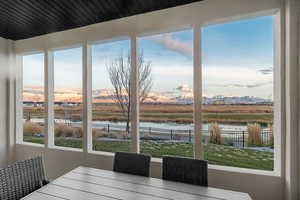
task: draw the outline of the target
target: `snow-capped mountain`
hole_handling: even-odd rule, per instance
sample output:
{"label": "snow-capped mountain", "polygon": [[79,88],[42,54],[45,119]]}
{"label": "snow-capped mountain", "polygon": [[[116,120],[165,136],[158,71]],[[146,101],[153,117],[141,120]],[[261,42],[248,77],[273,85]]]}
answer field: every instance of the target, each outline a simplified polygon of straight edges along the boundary
{"label": "snow-capped mountain", "polygon": [[[189,94],[177,92],[176,93],[168,92],[164,92],[152,91],[148,96],[144,102],[145,103],[168,104],[191,104],[194,102],[193,97],[189,92]],[[229,96],[218,95],[211,97],[203,97],[202,102],[204,104],[271,104],[273,100],[252,96]],[[61,89],[55,91],[55,102],[82,102],[82,94],[81,90],[77,89],[65,89],[61,88]],[[116,99],[114,92],[110,89],[100,89],[94,90],[92,92],[93,103],[114,103]],[[32,102],[42,102],[44,98],[43,91],[41,88],[25,88],[23,91],[23,101]]]}

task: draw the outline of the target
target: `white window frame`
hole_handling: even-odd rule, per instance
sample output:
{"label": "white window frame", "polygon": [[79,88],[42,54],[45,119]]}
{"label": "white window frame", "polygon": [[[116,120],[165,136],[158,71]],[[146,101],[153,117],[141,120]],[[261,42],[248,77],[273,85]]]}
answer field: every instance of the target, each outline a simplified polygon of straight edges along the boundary
{"label": "white window frame", "polygon": [[[15,136],[16,140],[16,144],[25,144],[43,147],[46,146],[43,144],[39,144],[24,142],[23,133],[23,123],[19,123],[23,121],[23,57],[26,56],[34,55],[39,54],[43,54],[44,60],[46,56],[44,52],[45,51],[32,51],[30,52],[22,53],[16,55],[16,81],[15,88],[16,86],[15,92],[16,90],[15,96],[16,100],[15,107],[15,129],[16,131]],[[44,107],[46,103],[46,93],[45,89],[46,71],[45,65],[43,65],[44,77],[43,76],[44,82]],[[45,109],[45,117],[44,119],[46,123],[46,107]],[[44,131],[45,135],[47,135],[45,128]],[[44,141],[46,144],[46,138],[45,136]]]}
{"label": "white window frame", "polygon": [[[146,35],[161,34],[165,32],[169,32],[189,29],[193,29],[193,62],[194,103],[194,110],[200,110],[202,105],[201,101],[202,93],[201,36],[201,27],[204,26],[265,16],[274,16],[274,106],[274,171],[255,170],[244,168],[210,165],[209,168],[223,170],[234,171],[257,174],[263,174],[279,176],[283,175],[284,163],[282,159],[284,152],[285,125],[284,127],[285,111],[284,99],[285,87],[284,48],[283,34],[284,32],[284,17],[279,9],[263,12],[265,13],[255,13],[250,15],[224,19],[203,24],[194,24],[186,26],[176,27],[171,30],[155,30],[150,33],[136,34],[132,33],[124,36],[112,39],[92,41],[87,41],[77,44],[61,48],[49,49],[16,55],[17,74],[16,72],[16,115],[15,119],[16,137],[16,143],[21,144],[43,146],[47,148],[59,148],[54,145],[54,123],[53,119],[54,115],[53,100],[53,83],[54,79],[53,74],[53,51],[57,50],[81,47],[82,49],[83,102],[83,149],[78,150],[73,148],[58,147],[61,149],[76,151],[82,151],[86,153],[96,153],[92,149],[92,104],[91,100],[92,96],[92,64],[91,45],[102,43],[124,40],[130,40],[131,46],[131,60],[136,61],[137,57],[137,39]],[[46,133],[45,134],[45,145],[29,144],[23,142],[23,126],[19,122],[23,119],[22,90],[22,75],[23,65],[22,56],[38,53],[44,53],[45,65],[44,63],[45,78],[44,90],[45,92],[45,102],[47,113],[45,120]],[[138,153],[140,150],[139,143],[139,112],[137,78],[138,73],[135,62],[132,62],[132,72],[131,81],[136,84],[131,84],[132,91],[135,91],[132,99],[136,106],[132,107],[130,116],[134,116],[131,121],[132,131],[132,145],[131,150]],[[201,138],[202,123],[198,123],[202,120],[202,112],[194,112],[195,139],[194,148],[194,158],[203,158]],[[113,155],[113,153],[101,152],[96,152],[107,155]]]}

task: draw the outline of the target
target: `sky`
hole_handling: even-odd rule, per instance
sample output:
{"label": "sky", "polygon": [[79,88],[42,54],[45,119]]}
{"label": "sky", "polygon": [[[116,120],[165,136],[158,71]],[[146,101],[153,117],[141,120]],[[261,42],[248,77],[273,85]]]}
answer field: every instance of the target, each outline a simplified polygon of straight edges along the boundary
{"label": "sky", "polygon": [[[204,96],[213,96],[217,95],[234,96],[255,96],[269,99],[273,99],[273,17],[268,17],[259,18],[208,26],[202,28],[202,47],[203,91]],[[150,63],[151,67],[153,83],[151,96],[167,96],[172,97],[180,94],[188,97],[192,96],[193,86],[193,41],[192,30],[183,30],[183,31],[154,35],[138,38],[138,52],[143,54],[144,60]],[[122,56],[126,57],[130,51],[130,40],[122,40],[108,43],[96,44],[92,46],[92,53],[93,89],[112,89],[107,72],[107,67],[111,61]],[[55,88],[81,88],[82,82],[82,63],[82,48],[76,48],[74,49],[55,51],[54,56]],[[43,54],[23,56],[23,64],[24,86],[43,86]]]}

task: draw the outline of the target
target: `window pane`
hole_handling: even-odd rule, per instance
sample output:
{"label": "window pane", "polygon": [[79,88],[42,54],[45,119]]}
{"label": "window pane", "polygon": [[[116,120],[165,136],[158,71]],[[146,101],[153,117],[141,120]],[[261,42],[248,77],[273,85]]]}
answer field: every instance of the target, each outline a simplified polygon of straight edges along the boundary
{"label": "window pane", "polygon": [[44,119],[45,115],[44,104],[44,54],[35,54],[31,55],[23,56],[23,140],[26,142],[40,143],[44,143]]}
{"label": "window pane", "polygon": [[56,146],[60,146],[78,148],[82,148],[82,138],[83,134],[82,125],[82,59],[82,48],[75,48],[71,49],[54,51],[54,106],[55,144]]}
{"label": "window pane", "polygon": [[193,64],[193,45],[192,30],[184,30],[186,31],[175,32],[150,36],[138,38],[138,43],[139,51],[138,62],[140,77],[139,85],[140,91],[140,132],[141,152],[150,154],[154,157],[160,157],[164,155],[172,155],[189,157],[193,157]]}
{"label": "window pane", "polygon": [[203,115],[204,119],[203,130],[205,157],[212,164],[267,170],[273,170],[273,159],[274,155],[273,142],[273,42],[273,17],[264,17],[260,18],[204,27],[202,32],[203,66]]}
{"label": "window pane", "polygon": [[119,151],[130,151],[131,147],[131,141],[129,117],[129,110],[130,106],[129,99],[129,89],[130,67],[130,40],[124,40],[115,42],[92,45],[92,104],[93,102],[92,118],[93,150],[98,151],[114,152]]}

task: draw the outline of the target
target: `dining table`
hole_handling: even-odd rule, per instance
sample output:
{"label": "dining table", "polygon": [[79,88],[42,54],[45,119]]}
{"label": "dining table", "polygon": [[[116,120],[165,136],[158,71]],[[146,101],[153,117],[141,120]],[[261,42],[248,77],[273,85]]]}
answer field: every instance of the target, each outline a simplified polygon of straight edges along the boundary
{"label": "dining table", "polygon": [[108,200],[172,200],[247,200],[251,200],[250,194],[235,191],[222,189],[211,187],[206,187],[165,180],[156,178],[139,176],[100,169],[84,167],[80,166],[52,181],[48,184],[23,198],[25,200]]}

